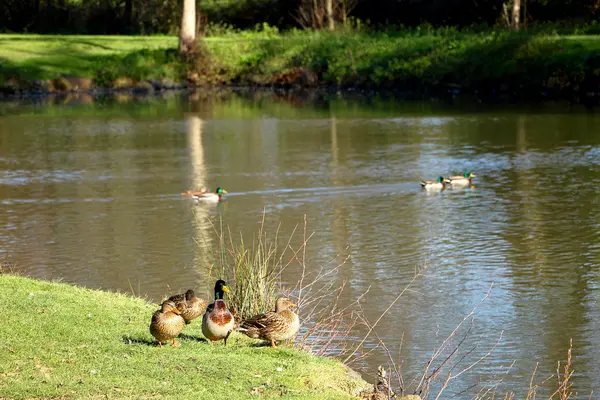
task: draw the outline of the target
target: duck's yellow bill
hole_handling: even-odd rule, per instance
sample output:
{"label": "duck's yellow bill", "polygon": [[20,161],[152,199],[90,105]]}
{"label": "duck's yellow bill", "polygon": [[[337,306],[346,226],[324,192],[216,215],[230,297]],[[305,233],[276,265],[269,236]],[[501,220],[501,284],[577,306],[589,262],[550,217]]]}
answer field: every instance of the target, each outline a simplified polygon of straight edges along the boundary
{"label": "duck's yellow bill", "polygon": [[224,292],[229,293],[230,291],[227,286],[223,286],[222,289]]}
{"label": "duck's yellow bill", "polygon": [[222,193],[227,194],[228,192],[226,190],[222,189]]}

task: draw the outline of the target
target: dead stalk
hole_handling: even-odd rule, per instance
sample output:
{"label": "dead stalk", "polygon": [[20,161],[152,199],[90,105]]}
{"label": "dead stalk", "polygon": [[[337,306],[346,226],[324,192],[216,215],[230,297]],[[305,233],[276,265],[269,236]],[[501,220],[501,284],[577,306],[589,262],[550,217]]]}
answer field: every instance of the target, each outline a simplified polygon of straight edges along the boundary
{"label": "dead stalk", "polygon": [[558,389],[550,396],[549,400],[551,400],[557,395],[560,400],[569,400],[574,393],[571,390],[572,384],[570,380],[574,372],[571,368],[572,354],[572,348],[573,342],[571,337],[569,344],[568,354],[567,361],[564,367],[564,371],[561,376],[560,365],[558,361],[557,370]]}
{"label": "dead stalk", "polygon": [[415,282],[421,275],[424,270],[428,267],[426,265],[422,270],[418,271],[412,279],[404,288],[398,295],[390,304],[373,324],[371,324],[367,333],[359,343],[356,347],[354,351],[347,356],[343,361],[345,363],[360,349],[364,343],[373,331],[379,322],[404,294]]}

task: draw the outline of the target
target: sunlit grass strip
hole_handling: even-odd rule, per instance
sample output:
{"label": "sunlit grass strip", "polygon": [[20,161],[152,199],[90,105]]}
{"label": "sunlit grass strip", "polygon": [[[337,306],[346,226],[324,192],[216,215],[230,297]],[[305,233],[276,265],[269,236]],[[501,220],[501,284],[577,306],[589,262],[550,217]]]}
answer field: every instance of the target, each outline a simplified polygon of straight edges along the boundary
{"label": "sunlit grass strip", "polygon": [[[242,85],[268,85],[278,82],[277,78],[299,68],[314,74],[320,84],[380,88],[392,87],[412,90],[449,85],[465,90],[531,90],[535,92],[570,90],[594,79],[598,64],[588,56],[600,51],[599,36],[563,36],[543,32],[492,30],[479,32],[461,31],[454,29],[433,29],[424,31],[406,30],[395,32],[357,32],[331,33],[300,31],[280,34],[268,34],[261,32],[241,32],[223,37],[210,38],[205,41],[215,61],[220,83]],[[15,77],[25,80],[56,78],[56,74],[75,75],[94,78],[100,86],[109,84],[122,76],[137,80],[166,78],[186,82],[187,66],[176,55],[176,37],[163,37],[0,35],[0,55],[0,83]]]}

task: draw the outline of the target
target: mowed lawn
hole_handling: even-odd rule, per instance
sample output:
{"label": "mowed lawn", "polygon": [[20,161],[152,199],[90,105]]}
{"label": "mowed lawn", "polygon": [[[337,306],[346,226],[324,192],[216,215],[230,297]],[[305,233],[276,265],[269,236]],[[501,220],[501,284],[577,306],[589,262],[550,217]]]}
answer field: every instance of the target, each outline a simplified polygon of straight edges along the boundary
{"label": "mowed lawn", "polygon": [[55,77],[59,74],[86,77],[92,77],[102,65],[101,61],[110,56],[123,56],[134,51],[145,49],[160,49],[177,48],[178,37],[154,36],[112,36],[68,35],[29,35],[1,34],[0,39],[0,69],[7,68],[19,70],[19,75],[38,79]]}

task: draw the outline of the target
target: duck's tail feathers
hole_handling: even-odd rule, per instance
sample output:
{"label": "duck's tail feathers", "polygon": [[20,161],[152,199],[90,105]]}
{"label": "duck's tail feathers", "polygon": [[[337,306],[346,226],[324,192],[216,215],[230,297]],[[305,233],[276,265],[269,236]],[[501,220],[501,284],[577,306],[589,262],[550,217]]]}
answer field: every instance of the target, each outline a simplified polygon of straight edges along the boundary
{"label": "duck's tail feathers", "polygon": [[422,180],[421,179],[420,183],[422,187],[425,187],[427,184],[427,182]]}

